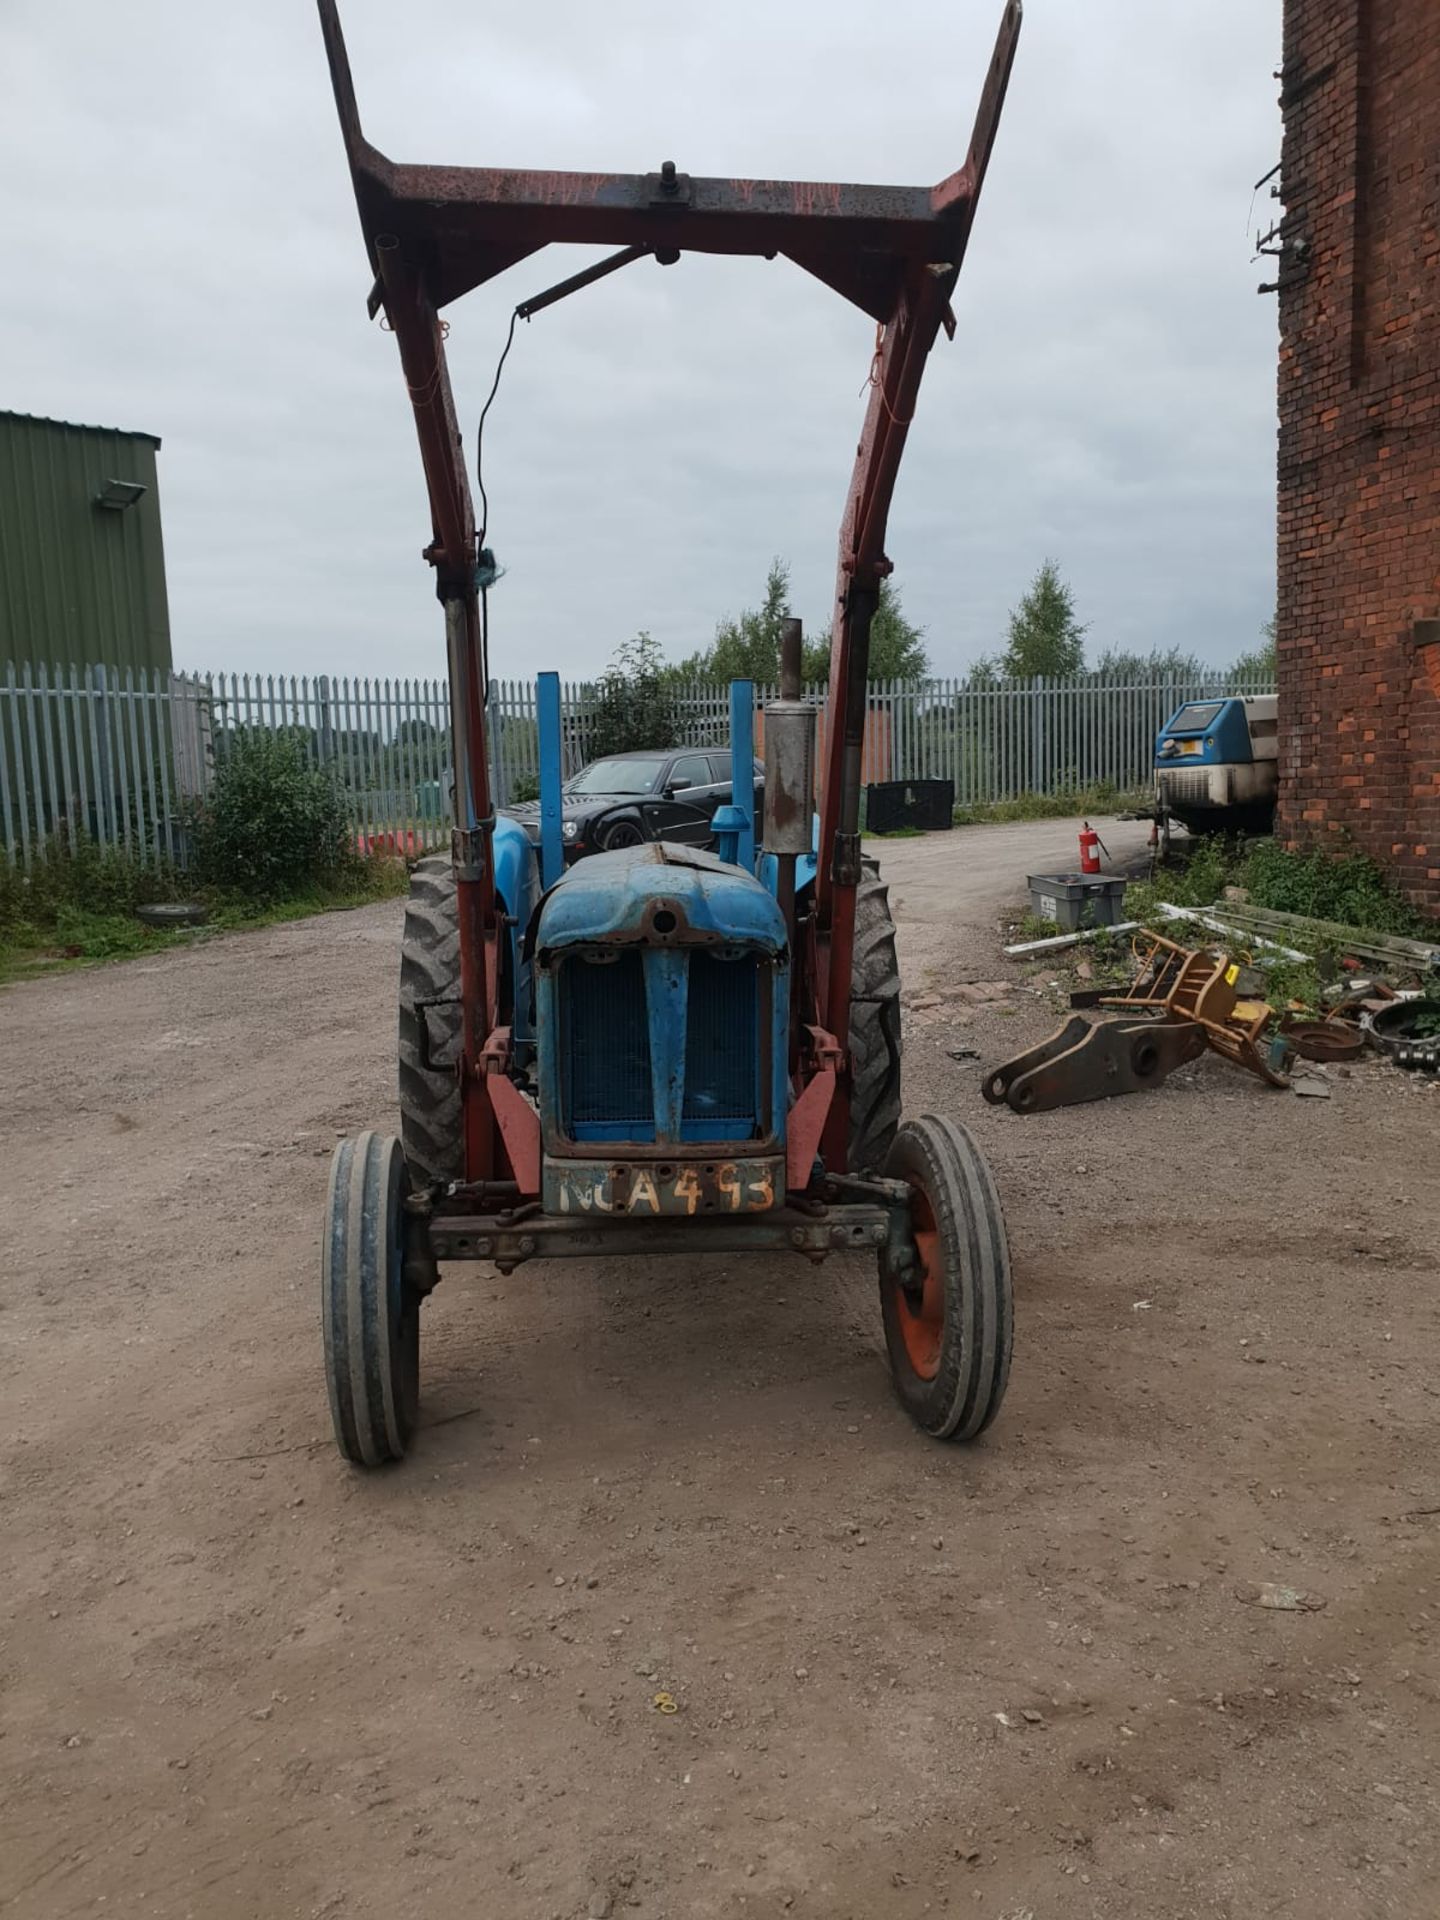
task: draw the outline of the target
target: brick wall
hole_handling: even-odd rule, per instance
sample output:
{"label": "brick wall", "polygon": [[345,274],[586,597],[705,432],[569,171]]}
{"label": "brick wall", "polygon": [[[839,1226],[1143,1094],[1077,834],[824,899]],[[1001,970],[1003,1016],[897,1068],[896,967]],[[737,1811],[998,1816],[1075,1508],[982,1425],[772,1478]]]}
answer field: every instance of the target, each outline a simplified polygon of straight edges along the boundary
{"label": "brick wall", "polygon": [[1281,740],[1281,830],[1292,843],[1342,850],[1351,844],[1383,861],[1415,902],[1440,916],[1440,239],[1440,0],[1285,0],[1282,191],[1285,208],[1280,263],[1278,658]]}

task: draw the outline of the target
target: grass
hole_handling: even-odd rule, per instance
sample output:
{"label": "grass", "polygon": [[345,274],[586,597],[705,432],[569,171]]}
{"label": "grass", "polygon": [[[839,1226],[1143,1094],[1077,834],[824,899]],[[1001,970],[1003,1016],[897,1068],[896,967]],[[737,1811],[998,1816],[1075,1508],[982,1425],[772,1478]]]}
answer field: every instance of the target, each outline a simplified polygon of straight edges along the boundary
{"label": "grass", "polygon": [[955,807],[953,817],[955,825],[991,824],[1081,816],[1103,816],[1131,810],[1148,810],[1153,799],[1148,790],[1123,790],[1106,782],[1088,786],[1061,788],[1047,793],[1027,792],[1009,800]]}
{"label": "grass", "polygon": [[[131,958],[201,941],[220,933],[269,925],[327,911],[352,907],[405,892],[408,878],[403,862],[384,858],[354,858],[323,883],[283,897],[258,901],[230,892],[196,886],[167,864],[143,867],[118,852],[86,843],[72,851],[55,844],[45,849],[27,871],[0,862],[0,984],[55,970]],[[155,930],[134,917],[138,905],[178,898],[202,900],[210,912],[205,926]]]}

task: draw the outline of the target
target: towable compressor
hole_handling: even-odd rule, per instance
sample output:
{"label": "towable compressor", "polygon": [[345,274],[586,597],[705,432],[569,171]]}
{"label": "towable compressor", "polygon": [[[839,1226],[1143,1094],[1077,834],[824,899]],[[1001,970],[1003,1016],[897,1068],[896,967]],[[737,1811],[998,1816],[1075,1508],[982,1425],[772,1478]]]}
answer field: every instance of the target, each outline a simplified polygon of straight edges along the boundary
{"label": "towable compressor", "polygon": [[[340,1142],[332,1164],[321,1263],[326,1376],[337,1443],[349,1460],[371,1466],[403,1457],[417,1421],[420,1310],[446,1260],[487,1259],[506,1274],[534,1260],[605,1256],[864,1252],[878,1261],[881,1314],[896,1390],[917,1425],[936,1438],[973,1439],[995,1418],[1007,1384],[1012,1342],[1011,1278],[1004,1218],[987,1164],[963,1127],[931,1115],[900,1123],[900,979],[887,893],[858,833],[870,626],[884,576],[887,513],[928,355],[941,327],[954,336],[953,295],[994,141],[1022,20],[1020,0],[1006,3],[964,165],[933,188],[694,177],[667,160],[652,172],[578,174],[395,164],[363,138],[335,0],[317,2],[372,279],[367,308],[393,331],[415,418],[433,525],[425,551],[445,617],[451,706],[454,819],[450,857],[421,861],[413,877],[402,945],[399,1038],[400,1141],[371,1131]],[[799,622],[786,634],[781,699],[766,707],[764,843],[757,853],[745,807],[724,822],[720,855],[666,842],[596,854],[564,871],[543,869],[522,827],[495,815],[487,765],[487,594],[496,569],[476,521],[445,353],[442,308],[553,242],[619,249],[515,309],[521,318],[641,260],[669,267],[691,252],[787,258],[858,306],[878,327],[869,396],[841,533],[822,766],[816,767],[816,712],[799,698]],[[749,742],[735,739],[737,801],[751,786]]]}

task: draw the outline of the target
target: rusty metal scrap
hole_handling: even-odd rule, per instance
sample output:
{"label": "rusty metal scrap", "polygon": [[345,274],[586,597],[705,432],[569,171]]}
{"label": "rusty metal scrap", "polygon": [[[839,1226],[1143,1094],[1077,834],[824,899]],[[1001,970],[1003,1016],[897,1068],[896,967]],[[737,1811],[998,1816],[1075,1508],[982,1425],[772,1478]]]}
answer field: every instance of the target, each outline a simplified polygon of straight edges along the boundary
{"label": "rusty metal scrap", "polygon": [[1207,1043],[1206,1031],[1198,1021],[1161,1019],[1106,1019],[1092,1025],[1076,1014],[1049,1039],[1017,1056],[987,1076],[982,1090],[987,1101],[1025,1115],[1157,1087],[1176,1067],[1203,1054]]}

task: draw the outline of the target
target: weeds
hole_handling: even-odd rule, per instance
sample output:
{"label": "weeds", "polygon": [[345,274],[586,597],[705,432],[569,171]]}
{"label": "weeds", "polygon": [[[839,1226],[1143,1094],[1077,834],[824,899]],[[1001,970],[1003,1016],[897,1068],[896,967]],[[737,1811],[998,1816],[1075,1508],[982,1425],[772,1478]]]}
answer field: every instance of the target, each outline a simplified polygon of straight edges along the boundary
{"label": "weeds", "polygon": [[993,824],[1092,815],[1099,816],[1129,811],[1148,811],[1153,801],[1148,790],[1121,790],[1108,782],[1082,787],[1061,788],[1048,793],[1028,792],[1009,800],[955,807],[953,817],[955,825]]}

